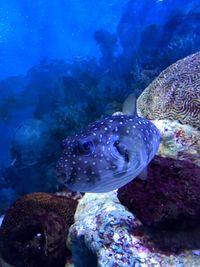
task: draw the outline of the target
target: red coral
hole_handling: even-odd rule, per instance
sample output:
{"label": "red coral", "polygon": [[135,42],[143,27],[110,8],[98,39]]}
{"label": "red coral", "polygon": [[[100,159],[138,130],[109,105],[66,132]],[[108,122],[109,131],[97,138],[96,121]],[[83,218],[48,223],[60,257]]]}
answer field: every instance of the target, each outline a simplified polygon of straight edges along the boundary
{"label": "red coral", "polygon": [[64,197],[45,193],[34,193],[22,197],[15,202],[8,211],[3,221],[0,231],[0,253],[7,262],[16,266],[17,267],[36,267],[65,266],[66,257],[70,254],[67,250],[65,243],[69,227],[74,221],[74,215],[78,201]]}

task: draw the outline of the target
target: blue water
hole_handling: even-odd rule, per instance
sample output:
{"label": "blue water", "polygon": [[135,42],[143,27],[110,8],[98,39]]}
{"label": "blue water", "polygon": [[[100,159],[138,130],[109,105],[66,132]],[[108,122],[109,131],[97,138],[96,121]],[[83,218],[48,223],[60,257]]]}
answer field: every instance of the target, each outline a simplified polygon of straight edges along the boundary
{"label": "blue water", "polygon": [[[74,133],[92,121],[104,115],[109,115],[120,108],[125,98],[133,91],[137,97],[151,81],[166,67],[183,57],[200,50],[200,4],[198,0],[193,1],[179,0],[137,0],[133,1],[121,0],[76,1],[70,0],[40,0],[36,1],[16,0],[1,0],[0,11],[0,153],[0,201],[0,213],[4,212],[13,199],[22,194],[33,191],[55,191],[57,187],[56,181],[52,181],[54,176],[53,167],[49,175],[49,165],[54,166],[60,154],[60,144],[62,139],[68,135]],[[48,150],[41,151],[36,161],[29,158],[32,165],[26,165],[18,158],[32,152],[28,145],[32,139],[30,127],[28,131],[30,135],[24,140],[27,151],[21,142],[16,149],[16,135],[19,124],[31,126],[25,121],[31,118],[42,121],[49,130],[55,153]],[[38,139],[34,147],[39,150],[40,144],[44,140]]]}

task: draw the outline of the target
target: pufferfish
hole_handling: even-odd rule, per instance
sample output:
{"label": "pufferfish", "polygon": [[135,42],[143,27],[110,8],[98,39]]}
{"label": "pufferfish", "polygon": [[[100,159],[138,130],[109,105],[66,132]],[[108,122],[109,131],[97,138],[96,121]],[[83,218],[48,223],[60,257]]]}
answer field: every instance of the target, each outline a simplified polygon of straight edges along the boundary
{"label": "pufferfish", "polygon": [[98,193],[111,191],[120,188],[139,175],[143,180],[146,167],[156,154],[160,143],[160,135],[159,131],[153,123],[148,120],[137,115],[133,104],[134,96],[130,95],[124,104],[122,115],[115,115],[100,119],[93,123],[76,135],[63,140],[63,152],[57,164],[58,176],[58,180],[72,191]]}

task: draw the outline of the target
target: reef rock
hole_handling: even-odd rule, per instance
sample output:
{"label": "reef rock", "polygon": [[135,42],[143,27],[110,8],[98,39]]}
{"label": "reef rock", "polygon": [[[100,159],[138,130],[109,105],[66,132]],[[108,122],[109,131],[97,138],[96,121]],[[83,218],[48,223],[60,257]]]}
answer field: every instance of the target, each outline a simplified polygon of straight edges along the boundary
{"label": "reef rock", "polygon": [[166,253],[157,247],[149,235],[143,227],[141,222],[137,219],[120,204],[115,192],[109,192],[111,193],[97,194],[86,193],[80,201],[75,216],[75,223],[70,227],[67,244],[72,252],[73,261],[75,267],[86,266],[97,267],[123,267],[127,266],[150,267],[165,267],[200,266],[200,257],[196,255],[198,251],[194,251],[186,250],[181,253],[176,253],[170,252]]}
{"label": "reef rock", "polygon": [[138,114],[147,118],[151,120],[158,119],[164,119],[177,120],[184,124],[188,124],[195,127],[200,128],[200,52],[198,52],[182,59],[171,65],[163,71],[161,73],[143,92],[139,97],[137,103]]}
{"label": "reef rock", "polygon": [[184,125],[177,121],[171,121],[166,119],[164,120],[154,120],[152,121],[160,131],[162,141],[159,147],[158,155],[165,157],[169,157],[175,159],[187,161],[195,164],[200,166],[200,131],[197,129],[189,125]]}
{"label": "reef rock", "polygon": [[74,215],[78,201],[64,197],[45,193],[34,193],[32,194],[26,195],[17,200],[10,208],[4,218],[0,230],[0,254],[3,259],[10,264],[14,265],[16,267],[44,267],[65,266],[66,258],[70,254],[66,247],[65,242],[70,225],[74,222]]}

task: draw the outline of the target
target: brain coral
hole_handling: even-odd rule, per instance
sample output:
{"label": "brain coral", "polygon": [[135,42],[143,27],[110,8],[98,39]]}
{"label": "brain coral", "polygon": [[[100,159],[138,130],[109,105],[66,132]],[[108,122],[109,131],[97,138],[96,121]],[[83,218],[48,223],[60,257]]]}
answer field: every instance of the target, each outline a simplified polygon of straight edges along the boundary
{"label": "brain coral", "polygon": [[200,52],[198,52],[182,59],[173,64],[164,70],[143,92],[138,99],[137,104],[138,113],[150,119],[165,119],[178,120],[184,124],[189,124],[195,127],[200,128]]}
{"label": "brain coral", "polygon": [[57,266],[61,267],[65,265],[66,258],[69,253],[67,250],[65,243],[69,227],[74,221],[74,215],[78,201],[64,197],[45,193],[33,193],[24,196],[17,200],[9,209],[2,223],[0,230],[0,254],[5,261],[17,267],[44,267]]}

